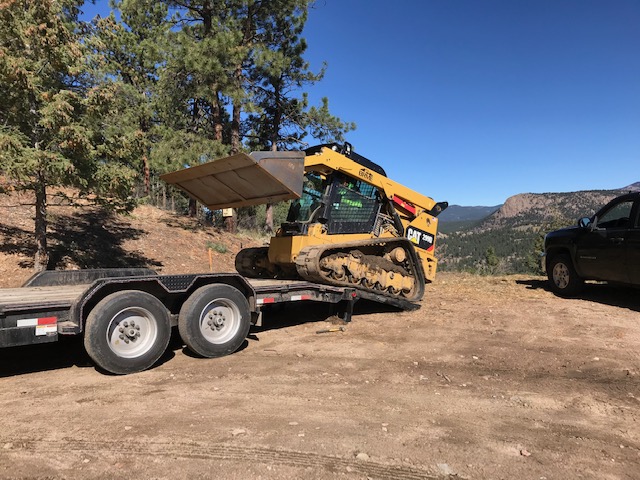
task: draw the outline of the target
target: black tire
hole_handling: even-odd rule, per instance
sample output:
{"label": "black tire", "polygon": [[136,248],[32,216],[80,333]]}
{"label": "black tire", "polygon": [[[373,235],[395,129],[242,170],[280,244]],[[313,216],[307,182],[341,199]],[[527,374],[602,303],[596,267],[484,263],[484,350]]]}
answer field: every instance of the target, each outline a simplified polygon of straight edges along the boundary
{"label": "black tire", "polygon": [[547,274],[551,290],[558,295],[565,297],[573,296],[579,293],[582,289],[585,281],[578,275],[569,256],[565,254],[559,254],[550,258],[547,264]]}
{"label": "black tire", "polygon": [[189,349],[197,354],[208,358],[219,357],[233,353],[242,345],[248,334],[251,325],[249,304],[245,296],[237,289],[228,285],[220,284],[204,286],[198,289],[189,297],[180,310],[178,326],[181,337]]}
{"label": "black tire", "polygon": [[114,374],[126,374],[142,371],[154,365],[166,350],[171,336],[171,330],[169,313],[161,301],[146,292],[127,290],[110,294],[98,303],[89,314],[85,323],[84,346],[91,359],[101,368]]}

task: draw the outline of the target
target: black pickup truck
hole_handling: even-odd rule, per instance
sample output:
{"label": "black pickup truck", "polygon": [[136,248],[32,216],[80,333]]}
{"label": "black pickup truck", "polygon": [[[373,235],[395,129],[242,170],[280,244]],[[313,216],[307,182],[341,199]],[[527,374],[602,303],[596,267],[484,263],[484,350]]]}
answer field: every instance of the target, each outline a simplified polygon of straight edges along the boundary
{"label": "black pickup truck", "polygon": [[543,266],[546,270],[551,289],[560,296],[573,296],[581,290],[585,280],[595,280],[628,285],[640,286],[640,192],[634,192],[617,197],[601,209],[592,217],[581,218],[576,226],[553,231],[546,235],[544,243]]}

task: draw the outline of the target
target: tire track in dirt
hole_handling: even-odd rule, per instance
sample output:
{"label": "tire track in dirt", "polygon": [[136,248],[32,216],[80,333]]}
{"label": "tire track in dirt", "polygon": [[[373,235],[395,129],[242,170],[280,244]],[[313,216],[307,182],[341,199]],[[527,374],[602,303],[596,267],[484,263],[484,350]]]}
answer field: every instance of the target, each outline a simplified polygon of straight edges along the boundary
{"label": "tire track in dirt", "polygon": [[10,445],[9,451],[36,453],[40,456],[51,454],[75,453],[103,455],[108,454],[131,457],[143,456],[206,459],[222,461],[248,461],[266,464],[277,464],[290,467],[321,469],[330,472],[346,472],[364,475],[365,477],[382,478],[392,480],[430,480],[446,478],[415,467],[388,465],[370,460],[362,461],[313,453],[254,446],[240,446],[222,443],[214,444],[174,441],[170,442],[137,440],[135,452],[123,441],[94,441],[66,438],[62,441],[58,440],[11,438],[0,438],[0,445]]}

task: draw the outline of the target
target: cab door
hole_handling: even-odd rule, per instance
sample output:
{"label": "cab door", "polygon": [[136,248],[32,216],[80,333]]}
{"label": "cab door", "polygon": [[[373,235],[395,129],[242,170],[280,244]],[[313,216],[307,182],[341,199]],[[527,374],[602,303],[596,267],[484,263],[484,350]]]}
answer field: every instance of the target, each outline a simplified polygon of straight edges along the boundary
{"label": "cab door", "polygon": [[592,279],[626,283],[630,282],[628,263],[628,250],[627,246],[634,203],[633,199],[625,198],[613,202],[599,212],[595,219],[596,223],[589,231],[585,231],[578,241],[576,247],[576,266],[580,275],[588,279]]}
{"label": "cab door", "polygon": [[634,220],[631,227],[628,232],[626,241],[627,257],[627,265],[630,282],[637,285],[640,285],[640,198],[637,198],[635,204],[635,209],[633,215],[632,214]]}

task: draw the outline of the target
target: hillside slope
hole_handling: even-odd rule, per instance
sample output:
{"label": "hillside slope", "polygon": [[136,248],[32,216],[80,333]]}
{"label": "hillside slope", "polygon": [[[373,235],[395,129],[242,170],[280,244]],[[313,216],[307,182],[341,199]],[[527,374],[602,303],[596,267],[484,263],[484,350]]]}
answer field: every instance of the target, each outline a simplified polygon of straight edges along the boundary
{"label": "hillside slope", "polygon": [[[262,241],[242,234],[232,235],[203,223],[197,219],[183,216],[148,205],[141,205],[129,215],[115,215],[96,208],[87,207],[76,209],[66,206],[51,206],[49,210],[49,230],[50,268],[64,269],[127,267],[150,267],[161,273],[190,273],[211,271],[208,248],[212,247],[213,272],[235,271],[234,260],[236,253],[243,247],[261,245]],[[18,287],[33,274],[33,258],[35,253],[33,216],[34,209],[29,197],[13,195],[0,195],[0,287]]]}

